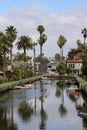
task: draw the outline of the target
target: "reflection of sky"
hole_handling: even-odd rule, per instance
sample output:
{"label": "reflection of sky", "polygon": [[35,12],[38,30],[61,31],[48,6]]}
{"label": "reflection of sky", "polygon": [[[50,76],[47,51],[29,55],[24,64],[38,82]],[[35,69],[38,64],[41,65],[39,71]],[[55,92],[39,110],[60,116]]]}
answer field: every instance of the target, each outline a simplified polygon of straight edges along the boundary
{"label": "reflection of sky", "polygon": [[[64,93],[64,106],[65,106],[67,110],[67,114],[63,117],[61,117],[59,111],[59,107],[61,103],[61,97],[56,97],[55,94],[56,90],[55,87],[55,83],[53,82],[49,82],[49,84],[44,83],[43,88],[48,89],[49,95],[48,97],[44,98],[43,106],[46,113],[48,117],[46,121],[45,120],[46,126],[46,130],[83,130],[82,125],[82,118],[81,118],[77,116],[77,112],[75,107],[75,103],[70,100],[69,97],[68,98],[65,90]],[[37,89],[22,90],[14,91],[14,100],[13,102],[11,101],[13,103],[14,111],[14,122],[18,124],[18,130],[39,130],[39,126],[41,121],[41,117],[40,113],[41,107],[41,102],[39,98],[40,94],[41,95],[39,87],[40,84],[37,81],[36,87]],[[34,114],[29,121],[25,122],[24,123],[18,113],[19,102],[18,104],[17,101],[18,100],[22,101],[26,100],[28,102],[26,103],[32,104],[33,109],[34,109],[35,103],[35,94],[36,96],[36,115]],[[7,103],[9,103],[8,101]]]}

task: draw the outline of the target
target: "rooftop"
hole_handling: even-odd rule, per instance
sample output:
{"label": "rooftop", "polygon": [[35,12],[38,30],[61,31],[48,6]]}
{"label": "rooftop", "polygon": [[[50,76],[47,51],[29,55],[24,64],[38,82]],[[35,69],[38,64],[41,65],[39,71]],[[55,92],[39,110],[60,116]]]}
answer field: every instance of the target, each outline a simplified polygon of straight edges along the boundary
{"label": "rooftop", "polygon": [[71,59],[73,60],[68,60],[65,62],[70,63],[82,63],[82,60],[80,59]]}

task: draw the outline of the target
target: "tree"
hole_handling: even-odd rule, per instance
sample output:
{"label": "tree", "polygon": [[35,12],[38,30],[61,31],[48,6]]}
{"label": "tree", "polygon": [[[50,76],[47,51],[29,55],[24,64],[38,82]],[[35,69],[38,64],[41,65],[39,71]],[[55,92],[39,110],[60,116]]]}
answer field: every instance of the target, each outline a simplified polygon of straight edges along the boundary
{"label": "tree", "polygon": [[21,50],[22,48],[24,52],[25,57],[24,55],[24,63],[26,60],[26,50],[31,49],[32,49],[32,39],[30,37],[23,35],[24,36],[20,36],[18,42],[16,43],[17,49]]}
{"label": "tree", "polygon": [[47,36],[44,34],[42,33],[46,30],[45,29],[42,25],[39,25],[37,29],[39,31],[40,35],[39,40],[38,38],[38,42],[40,46],[40,72],[42,72],[41,68],[42,64],[42,49],[43,45],[46,41],[47,40]]}
{"label": "tree", "polygon": [[76,57],[77,51],[78,50],[73,48],[68,52],[67,59],[71,59],[70,60],[74,58],[75,55]]}
{"label": "tree", "polygon": [[87,33],[87,29],[85,28],[84,28],[81,33],[83,34],[84,42],[85,47],[86,45],[86,41]]}
{"label": "tree", "polygon": [[32,46],[33,45],[34,58],[33,60],[34,68],[34,72],[35,74],[35,69],[36,57],[36,51],[35,46],[38,44],[34,42],[33,42]]}
{"label": "tree", "polygon": [[60,63],[57,67],[58,68],[56,68],[60,75],[63,75],[65,73],[66,69],[66,65],[64,63]]}
{"label": "tree", "polygon": [[2,35],[0,35],[0,40],[2,52],[3,60],[3,76],[5,79],[6,73],[6,54],[10,52],[10,48],[12,47],[10,36],[7,34],[2,33]]}
{"label": "tree", "polygon": [[61,61],[62,63],[63,59],[62,61],[63,55],[63,47],[65,44],[67,40],[66,39],[63,35],[60,35],[58,39],[57,43],[60,48]]}
{"label": "tree", "polygon": [[13,52],[12,51],[13,43],[15,40],[17,36],[16,28],[13,27],[15,26],[8,26],[6,30],[5,29],[7,35],[8,33],[9,37],[10,35],[12,46],[10,50],[10,56],[12,62],[12,56]]}
{"label": "tree", "polygon": [[42,25],[38,25],[38,28],[37,29],[40,34],[40,37],[42,35],[45,30],[44,26]]}
{"label": "tree", "polygon": [[[24,57],[25,57],[24,53],[20,53],[18,51],[13,60],[14,61],[24,61]],[[32,60],[31,59],[31,57],[27,56],[26,57],[26,61]]]}
{"label": "tree", "polygon": [[82,74],[86,81],[87,79],[87,51],[82,57],[82,65],[83,63],[82,70]]}
{"label": "tree", "polygon": [[55,59],[59,64],[60,62],[61,57],[59,53],[56,53],[55,55]]}
{"label": "tree", "polygon": [[79,48],[80,44],[81,46],[81,41],[78,39],[76,42]]}

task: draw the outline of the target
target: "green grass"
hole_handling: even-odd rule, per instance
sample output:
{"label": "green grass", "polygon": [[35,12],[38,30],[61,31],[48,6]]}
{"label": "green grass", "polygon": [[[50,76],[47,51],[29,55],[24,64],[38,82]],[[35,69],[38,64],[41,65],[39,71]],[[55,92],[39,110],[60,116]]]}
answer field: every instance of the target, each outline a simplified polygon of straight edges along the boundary
{"label": "green grass", "polygon": [[75,76],[75,77],[80,86],[83,91],[87,94],[87,81],[86,81],[80,77],[76,75]]}
{"label": "green grass", "polygon": [[41,76],[35,76],[37,77],[26,78],[28,79],[23,79],[18,81],[14,81],[6,83],[0,84],[0,93],[5,92],[5,91],[13,89],[14,86],[17,85],[29,83],[31,83],[40,79],[41,79]]}

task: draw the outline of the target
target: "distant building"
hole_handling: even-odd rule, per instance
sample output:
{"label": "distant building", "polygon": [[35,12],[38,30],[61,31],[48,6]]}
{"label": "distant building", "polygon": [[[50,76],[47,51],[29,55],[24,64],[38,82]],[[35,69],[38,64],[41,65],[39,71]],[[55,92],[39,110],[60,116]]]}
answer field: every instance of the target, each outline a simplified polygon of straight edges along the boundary
{"label": "distant building", "polygon": [[47,74],[50,75],[58,75],[58,73],[56,69],[57,65],[55,61],[56,60],[51,60],[47,67]]}
{"label": "distant building", "polygon": [[71,73],[74,74],[82,75],[81,74],[82,62],[82,60],[78,58],[73,58],[75,59],[69,60],[66,61],[67,65],[67,68],[68,66],[71,70]]}

